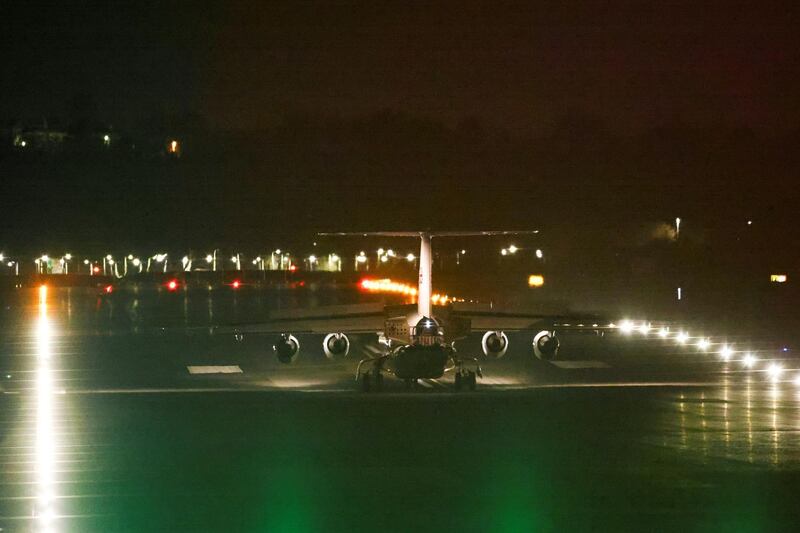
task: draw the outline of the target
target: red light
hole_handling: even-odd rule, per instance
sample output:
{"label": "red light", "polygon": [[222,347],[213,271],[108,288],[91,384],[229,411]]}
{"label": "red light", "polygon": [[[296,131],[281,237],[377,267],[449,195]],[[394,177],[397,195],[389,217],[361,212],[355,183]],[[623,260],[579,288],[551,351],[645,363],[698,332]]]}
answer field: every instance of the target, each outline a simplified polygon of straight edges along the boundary
{"label": "red light", "polygon": [[238,289],[240,286],[240,281],[238,280],[234,280],[231,285],[234,289]]}
{"label": "red light", "polygon": [[95,266],[93,268],[93,272],[95,273],[99,273],[100,269],[99,267]]}
{"label": "red light", "polygon": [[176,290],[178,286],[178,282],[175,280],[170,280],[167,285],[167,286],[170,291],[174,291]]}
{"label": "red light", "polygon": [[113,292],[113,286],[111,285],[109,285],[104,288],[105,293],[109,294]]}
{"label": "red light", "polygon": [[297,266],[295,265],[290,265],[289,267],[289,271],[294,272],[297,270]]}

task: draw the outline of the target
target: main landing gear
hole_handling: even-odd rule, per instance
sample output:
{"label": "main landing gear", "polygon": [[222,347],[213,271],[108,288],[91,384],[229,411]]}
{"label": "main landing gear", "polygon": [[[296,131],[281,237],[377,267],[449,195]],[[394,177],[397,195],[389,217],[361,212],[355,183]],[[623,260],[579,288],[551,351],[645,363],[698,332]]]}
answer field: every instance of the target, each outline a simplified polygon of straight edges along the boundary
{"label": "main landing gear", "polygon": [[360,374],[360,378],[361,388],[363,392],[372,392],[370,391],[378,392],[382,390],[383,386],[383,374],[378,370],[371,371]]}
{"label": "main landing gear", "polygon": [[465,389],[472,391],[476,390],[477,381],[477,377],[483,377],[481,368],[477,359],[467,359],[475,364],[475,370],[469,370],[464,368],[464,364],[465,360],[461,359],[456,359],[455,364],[454,387],[457,392]]}
{"label": "main landing gear", "polygon": [[455,372],[455,378],[454,385],[456,391],[460,391],[464,388],[466,388],[471,391],[476,390],[477,376],[476,372],[472,371],[462,371]]}
{"label": "main landing gear", "polygon": [[[364,392],[380,392],[383,388],[383,367],[388,355],[379,356],[379,357],[364,359],[359,362],[356,372],[356,378],[360,383],[361,390]],[[367,369],[362,372],[362,367],[367,365]]]}

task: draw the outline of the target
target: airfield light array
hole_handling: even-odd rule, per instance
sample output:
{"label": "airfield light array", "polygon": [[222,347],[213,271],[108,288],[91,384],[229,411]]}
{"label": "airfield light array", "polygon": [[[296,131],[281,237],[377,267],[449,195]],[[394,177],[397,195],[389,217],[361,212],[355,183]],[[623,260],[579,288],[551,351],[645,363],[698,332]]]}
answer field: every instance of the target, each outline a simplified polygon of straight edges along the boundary
{"label": "airfield light array", "polygon": [[[397,294],[409,296],[417,296],[417,288],[409,284],[388,279],[371,279],[367,278],[360,281],[360,285],[361,289],[370,292],[392,294]],[[444,305],[451,302],[461,302],[465,301],[464,299],[452,297],[446,294],[442,294],[434,293],[431,297],[431,302],[435,305]]]}
{"label": "airfield light array", "polygon": [[[716,355],[720,361],[727,363],[735,363],[746,371],[762,372],[765,377],[774,384],[785,381],[790,381],[800,388],[800,370],[786,369],[780,362],[760,359],[754,351],[744,350],[738,350],[731,344],[714,342],[712,338],[703,336],[699,337],[692,337],[688,331],[682,330],[673,331],[666,325],[655,326],[649,322],[624,319],[615,323],[611,323],[605,328],[618,331],[623,337],[632,338],[634,333],[640,333],[639,337],[652,335],[664,341],[671,341],[682,347],[694,347],[698,352]],[[796,372],[791,379],[783,379],[788,372]],[[787,345],[779,349],[782,354],[790,351]]]}

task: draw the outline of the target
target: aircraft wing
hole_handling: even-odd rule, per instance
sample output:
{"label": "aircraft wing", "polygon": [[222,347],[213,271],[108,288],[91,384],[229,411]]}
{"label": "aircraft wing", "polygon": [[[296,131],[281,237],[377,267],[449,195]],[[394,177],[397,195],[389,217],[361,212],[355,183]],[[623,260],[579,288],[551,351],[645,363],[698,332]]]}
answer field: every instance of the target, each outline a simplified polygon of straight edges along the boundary
{"label": "aircraft wing", "polygon": [[544,313],[532,311],[516,310],[502,310],[476,306],[455,304],[452,311],[453,315],[469,319],[472,331],[489,330],[515,331],[536,330],[581,331],[595,331],[610,328],[610,323],[606,318],[593,314],[571,313]]}
{"label": "aircraft wing", "polygon": [[221,333],[248,333],[252,334],[309,333],[348,333],[352,334],[373,333],[383,330],[385,315],[383,304],[365,304],[330,306],[306,309],[279,310],[271,312],[266,320],[248,323],[231,324],[217,327],[216,332]]}
{"label": "aircraft wing", "polygon": [[406,237],[420,237],[423,233],[433,237],[460,237],[483,236],[490,236],[538,234],[539,230],[491,230],[489,231],[389,231],[367,232],[344,232],[316,233],[320,236],[363,236]]}

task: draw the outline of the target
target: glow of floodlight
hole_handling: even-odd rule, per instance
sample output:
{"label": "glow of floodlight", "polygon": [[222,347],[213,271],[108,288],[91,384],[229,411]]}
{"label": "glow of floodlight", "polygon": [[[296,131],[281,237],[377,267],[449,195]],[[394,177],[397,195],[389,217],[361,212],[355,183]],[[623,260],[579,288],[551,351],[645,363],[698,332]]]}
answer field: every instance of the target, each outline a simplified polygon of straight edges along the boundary
{"label": "glow of floodlight", "polygon": [[732,353],[733,355],[733,350],[728,346],[726,345],[721,348],[721,349],[719,353],[721,358],[726,361],[730,360]]}
{"label": "glow of floodlight", "polygon": [[798,374],[793,381],[795,385],[800,386],[800,374]]}
{"label": "glow of floodlight", "polygon": [[622,333],[628,334],[632,332],[635,328],[634,324],[630,321],[628,320],[624,320],[619,323],[619,328]]}
{"label": "glow of floodlight", "polygon": [[771,363],[767,370],[767,372],[769,377],[773,382],[777,381],[780,377],[784,370],[782,366],[776,363]]}
{"label": "glow of floodlight", "polygon": [[208,254],[205,258],[207,263],[212,263],[213,261],[213,256],[210,254]]}

